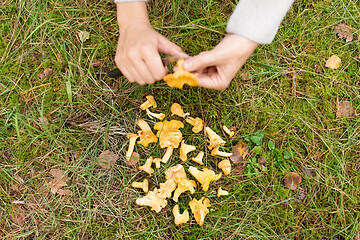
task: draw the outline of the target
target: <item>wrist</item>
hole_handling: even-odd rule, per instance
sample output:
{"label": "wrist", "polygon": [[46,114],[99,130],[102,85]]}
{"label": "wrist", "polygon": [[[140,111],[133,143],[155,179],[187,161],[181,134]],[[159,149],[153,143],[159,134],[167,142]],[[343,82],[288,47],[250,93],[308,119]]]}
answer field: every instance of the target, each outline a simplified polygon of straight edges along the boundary
{"label": "wrist", "polygon": [[138,2],[124,2],[118,3],[116,4],[117,8],[117,19],[119,27],[120,28],[124,28],[133,25],[140,25],[138,24],[146,25],[150,25],[147,9],[146,4],[146,2],[140,1]]}

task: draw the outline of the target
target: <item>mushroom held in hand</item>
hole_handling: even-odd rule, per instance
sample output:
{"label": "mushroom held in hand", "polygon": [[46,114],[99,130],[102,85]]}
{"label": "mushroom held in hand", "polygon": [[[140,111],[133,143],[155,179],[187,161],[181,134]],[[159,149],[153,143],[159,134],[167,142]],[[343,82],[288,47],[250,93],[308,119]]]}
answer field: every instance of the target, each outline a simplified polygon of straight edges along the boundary
{"label": "mushroom held in hand", "polygon": [[177,69],[173,74],[169,74],[165,76],[163,78],[169,87],[172,87],[182,89],[184,84],[188,84],[190,86],[198,86],[199,82],[196,80],[197,74],[193,74],[185,70],[182,66],[184,62],[184,59],[179,59],[177,63]]}
{"label": "mushroom held in hand", "polygon": [[226,159],[222,160],[222,161],[218,163],[218,167],[223,171],[225,175],[229,175],[231,171],[231,164],[229,160]]}
{"label": "mushroom held in hand", "polygon": [[180,150],[180,159],[185,162],[186,160],[187,162],[187,154],[192,151],[195,151],[196,149],[196,147],[192,145],[185,144],[184,139],[181,143]]}
{"label": "mushroom held in hand", "polygon": [[173,115],[176,115],[184,118],[190,114],[191,113],[184,113],[183,109],[181,105],[177,103],[173,103],[170,109],[173,117]]}
{"label": "mushroom held in hand", "polygon": [[158,190],[156,188],[152,191],[149,191],[147,195],[143,197],[136,200],[136,204],[140,205],[141,206],[150,206],[152,210],[153,210],[158,213],[160,212],[162,208],[164,208],[167,204],[167,203],[166,199],[159,196]]}
{"label": "mushroom held in hand", "polygon": [[194,194],[195,192],[196,183],[194,180],[190,180],[186,178],[176,178],[177,182],[177,187],[174,193],[173,199],[176,203],[178,200],[178,198],[183,192],[190,191],[191,194]]}
{"label": "mushroom held in hand", "polygon": [[202,131],[203,127],[203,120],[198,117],[194,118],[189,116],[185,118],[186,122],[187,122],[193,126],[192,130],[194,133],[198,133]]}
{"label": "mushroom held in hand", "polygon": [[204,222],[205,217],[209,212],[208,207],[210,207],[211,206],[208,198],[202,197],[199,201],[194,198],[193,200],[189,202],[189,205],[197,223],[201,226],[205,223]]}
{"label": "mushroom held in hand", "polygon": [[156,101],[155,101],[153,96],[149,95],[150,96],[146,96],[147,100],[147,101],[140,105],[140,109],[145,110],[151,107],[156,108],[157,106]]}
{"label": "mushroom held in hand", "polygon": [[155,124],[154,129],[158,131],[157,135],[159,138],[160,147],[163,148],[167,148],[166,152],[163,157],[162,160],[163,163],[167,163],[169,159],[172,154],[174,148],[178,148],[180,143],[182,139],[182,134],[179,128],[183,128],[184,124],[181,122],[177,120],[173,120],[169,121],[159,122]]}
{"label": "mushroom held in hand", "polygon": [[189,166],[189,171],[201,184],[203,191],[208,191],[209,187],[211,181],[215,181],[220,179],[222,175],[221,173],[217,174],[215,174],[215,172],[206,168],[203,169],[203,171],[201,171],[196,168],[191,166],[190,168]]}
{"label": "mushroom held in hand", "polygon": [[149,159],[147,159],[146,163],[138,168],[140,169],[138,170],[142,170],[146,172],[151,175],[151,174],[155,172],[154,171],[151,167],[153,159],[151,156]]}
{"label": "mushroom held in hand", "polygon": [[217,134],[211,129],[208,127],[206,127],[205,130],[209,138],[209,144],[210,142],[209,150],[214,149],[212,148],[217,147],[224,146],[226,142]]}
{"label": "mushroom held in hand", "polygon": [[136,188],[140,188],[141,189],[145,192],[148,192],[148,179],[146,179],[142,182],[134,182],[132,183],[132,187]]}
{"label": "mushroom held in hand", "polygon": [[145,147],[147,147],[149,143],[156,142],[158,141],[157,137],[155,135],[152,131],[150,127],[147,123],[147,122],[142,119],[141,119],[136,123],[141,129],[141,131],[139,131],[140,136],[140,140],[136,143],[143,145]]}
{"label": "mushroom held in hand", "polygon": [[179,207],[178,205],[175,205],[172,211],[175,219],[175,224],[178,225],[185,223],[189,220],[189,214],[188,210],[186,210],[182,213],[184,214],[180,214]]}

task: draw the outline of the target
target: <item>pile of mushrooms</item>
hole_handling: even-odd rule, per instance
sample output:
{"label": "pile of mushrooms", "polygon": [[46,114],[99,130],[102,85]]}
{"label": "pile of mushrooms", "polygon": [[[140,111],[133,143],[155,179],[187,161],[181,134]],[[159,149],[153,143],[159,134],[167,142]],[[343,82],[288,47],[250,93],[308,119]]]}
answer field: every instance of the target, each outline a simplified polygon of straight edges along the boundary
{"label": "pile of mushrooms", "polygon": [[[151,144],[159,144],[160,148],[166,149],[162,156],[147,156],[146,161],[143,165],[139,166],[139,170],[146,172],[149,178],[154,173],[153,164],[158,169],[164,166],[172,165],[173,166],[164,171],[166,181],[150,190],[148,177],[141,182],[132,182],[132,187],[141,189],[146,195],[135,200],[137,205],[150,207],[153,210],[158,213],[172,201],[175,205],[172,210],[176,225],[184,224],[189,221],[190,217],[188,209],[180,213],[178,202],[184,193],[194,194],[200,186],[200,189],[205,192],[211,189],[211,182],[219,180],[223,174],[228,175],[231,173],[231,164],[228,158],[233,154],[219,150],[227,144],[218,134],[209,127],[205,127],[205,131],[208,138],[208,144],[207,148],[210,152],[211,156],[216,156],[223,159],[218,163],[218,169],[223,172],[217,173],[208,167],[200,169],[194,166],[190,166],[186,171],[182,164],[190,160],[194,163],[202,166],[206,150],[201,151],[195,146],[188,144],[189,139],[184,139],[181,131],[185,126],[181,120],[191,125],[193,133],[201,133],[204,129],[203,119],[196,117],[192,117],[189,113],[185,113],[181,105],[175,102],[170,109],[171,115],[176,118],[180,117],[179,120],[175,119],[164,120],[166,116],[164,113],[155,113],[150,111],[149,108],[156,108],[157,104],[153,96],[147,96],[145,101],[140,107],[151,119],[156,118],[161,121],[156,122],[152,129],[145,119],[138,120],[136,124],[141,130],[136,133],[129,133],[127,136],[129,140],[129,146],[125,157],[126,161],[130,161],[136,143],[142,145],[146,148]],[[204,224],[205,216],[209,213],[210,201],[207,197],[203,197],[198,200],[194,197],[189,203],[189,207],[194,216],[196,222],[200,225]],[[218,198],[230,193],[220,187],[216,190]],[[235,135],[226,126],[222,129],[230,136]],[[175,159],[174,150],[179,151],[179,161]],[[194,178],[192,179],[188,178],[187,171]]]}

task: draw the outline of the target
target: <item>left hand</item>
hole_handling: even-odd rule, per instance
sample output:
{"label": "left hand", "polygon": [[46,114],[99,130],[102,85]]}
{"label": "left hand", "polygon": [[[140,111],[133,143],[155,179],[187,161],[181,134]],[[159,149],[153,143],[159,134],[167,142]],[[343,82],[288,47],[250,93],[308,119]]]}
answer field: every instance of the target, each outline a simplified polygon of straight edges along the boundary
{"label": "left hand", "polygon": [[198,73],[197,79],[201,87],[219,90],[223,90],[227,88],[233,78],[254,51],[259,44],[239,35],[232,34],[228,34],[215,48],[209,51],[203,52],[198,55],[186,60],[183,66],[185,70],[194,73]]}

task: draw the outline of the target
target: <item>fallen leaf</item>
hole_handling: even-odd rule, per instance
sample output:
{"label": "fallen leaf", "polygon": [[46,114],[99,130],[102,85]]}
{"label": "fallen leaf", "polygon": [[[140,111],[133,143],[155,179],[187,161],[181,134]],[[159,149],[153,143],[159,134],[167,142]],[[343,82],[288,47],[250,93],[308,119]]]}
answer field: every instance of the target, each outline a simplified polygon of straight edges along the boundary
{"label": "fallen leaf", "polygon": [[353,39],[353,35],[354,29],[347,25],[343,24],[340,24],[335,27],[334,31],[340,39],[346,38],[346,42],[351,42]]}
{"label": "fallen leaf", "polygon": [[50,76],[52,74],[53,70],[50,68],[48,68],[44,70],[44,72],[39,74],[39,78],[42,79],[43,79]]}
{"label": "fallen leaf", "polygon": [[344,117],[348,117],[352,115],[353,113],[353,105],[351,101],[339,101],[337,104],[337,108],[336,117],[339,118]]}
{"label": "fallen leaf", "polygon": [[24,226],[25,222],[25,210],[20,206],[15,206],[12,210],[12,214],[9,215],[10,220],[14,223],[22,227]]}
{"label": "fallen leaf", "polygon": [[43,117],[39,117],[38,119],[40,123],[45,124],[49,124],[49,123],[48,119],[44,116]]}
{"label": "fallen leaf", "polygon": [[246,168],[242,165],[238,165],[237,167],[233,169],[232,174],[232,175],[236,176],[237,175],[241,175],[245,172]]}
{"label": "fallen leaf", "polygon": [[139,154],[137,152],[133,152],[131,155],[131,158],[127,161],[126,162],[127,165],[129,166],[133,166],[137,165],[140,158]]}
{"label": "fallen leaf", "polygon": [[332,55],[327,61],[325,65],[325,67],[327,67],[333,69],[337,69],[340,65],[341,59],[336,55]]}
{"label": "fallen leaf", "polygon": [[245,143],[240,141],[233,147],[232,151],[233,155],[229,158],[236,164],[237,164],[241,162],[242,161],[244,161],[249,149],[249,146]]}
{"label": "fallen leaf", "polygon": [[96,68],[101,66],[101,64],[102,64],[100,60],[96,60],[96,59],[92,61],[91,65],[92,67],[96,67]]}
{"label": "fallen leaf", "polygon": [[295,190],[301,182],[302,178],[298,173],[292,172],[288,172],[290,173],[286,173],[284,177],[284,183],[286,187],[292,189],[290,190]]}
{"label": "fallen leaf", "polygon": [[97,162],[97,164],[101,167],[105,169],[109,169],[115,164],[119,157],[111,151],[107,150],[103,152],[99,155]]}
{"label": "fallen leaf", "polygon": [[49,187],[50,187],[50,191],[54,194],[59,193],[57,194],[64,195],[72,195],[72,192],[68,190],[62,190],[61,188],[68,185],[65,183],[70,179],[66,176],[65,175],[65,171],[58,169],[53,169],[49,172],[53,177],[55,177],[45,184]]}
{"label": "fallen leaf", "polygon": [[262,157],[259,157],[258,160],[258,164],[263,166],[264,165],[267,163],[266,159]]}
{"label": "fallen leaf", "polygon": [[78,34],[78,36],[81,42],[84,42],[90,38],[90,33],[86,31],[79,31]]}

